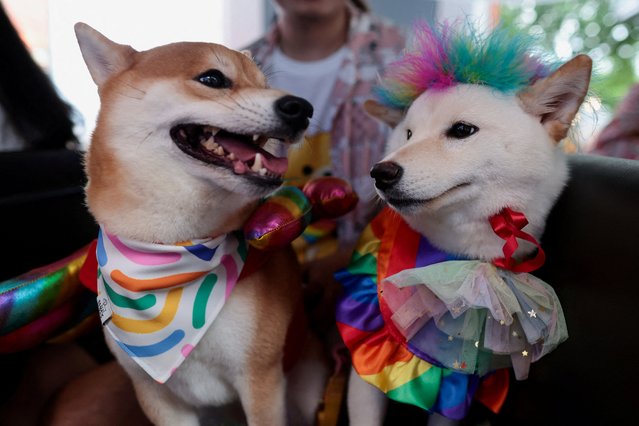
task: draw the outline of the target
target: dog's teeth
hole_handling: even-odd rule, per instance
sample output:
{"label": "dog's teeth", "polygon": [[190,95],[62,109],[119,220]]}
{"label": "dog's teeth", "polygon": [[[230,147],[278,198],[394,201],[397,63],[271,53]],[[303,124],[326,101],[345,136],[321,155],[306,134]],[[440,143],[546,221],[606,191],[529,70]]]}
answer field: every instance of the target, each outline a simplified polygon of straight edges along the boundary
{"label": "dog's teeth", "polygon": [[215,154],[220,156],[224,156],[224,149],[220,146],[218,146],[215,150],[214,152]]}
{"label": "dog's teeth", "polygon": [[265,176],[267,173],[267,169],[263,168],[261,168],[258,173],[260,174],[258,175]]}
{"label": "dog's teeth", "polygon": [[229,159],[232,161],[236,160],[237,159],[236,155],[232,152],[228,154],[227,157]]}
{"label": "dog's teeth", "polygon": [[260,136],[258,134],[254,134],[252,139],[253,139],[254,142],[258,140]]}
{"label": "dog's teeth", "polygon": [[255,172],[259,172],[263,167],[262,166],[262,155],[259,153],[257,153],[255,157],[254,162],[251,168],[251,170]]}
{"label": "dog's teeth", "polygon": [[215,150],[217,148],[218,144],[216,144],[213,140],[213,138],[209,138],[201,142],[201,144],[206,150],[211,151]]}

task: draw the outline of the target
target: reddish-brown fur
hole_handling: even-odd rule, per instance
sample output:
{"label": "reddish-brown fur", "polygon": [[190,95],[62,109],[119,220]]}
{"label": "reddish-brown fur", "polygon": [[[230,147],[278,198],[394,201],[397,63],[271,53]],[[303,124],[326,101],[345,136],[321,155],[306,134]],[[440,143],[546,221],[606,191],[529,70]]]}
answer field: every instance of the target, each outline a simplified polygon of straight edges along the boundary
{"label": "reddish-brown fur", "polygon": [[[76,30],[90,72],[99,89],[102,106],[86,162],[89,183],[86,190],[89,208],[99,222],[116,234],[144,241],[169,243],[224,234],[241,228],[263,195],[272,187],[255,183],[222,167],[196,161],[173,144],[170,129],[179,124],[195,123],[250,135],[277,131],[283,125],[273,106],[286,94],[267,87],[265,77],[249,57],[221,46],[203,43],[176,43],[141,52],[112,42],[81,23]],[[250,425],[281,425],[286,417],[286,381],[282,366],[286,336],[296,308],[302,301],[299,265],[291,248],[271,252],[257,270],[239,281],[224,308],[198,345],[165,385],[154,383],[111,339],[107,342],[132,379],[141,407],[153,422],[161,424],[195,424],[196,408],[186,404],[190,394],[198,406],[229,401],[228,385],[235,387]],[[198,76],[209,69],[217,69],[232,81],[231,89],[212,88],[198,81]],[[232,344],[223,340],[238,337]]]}

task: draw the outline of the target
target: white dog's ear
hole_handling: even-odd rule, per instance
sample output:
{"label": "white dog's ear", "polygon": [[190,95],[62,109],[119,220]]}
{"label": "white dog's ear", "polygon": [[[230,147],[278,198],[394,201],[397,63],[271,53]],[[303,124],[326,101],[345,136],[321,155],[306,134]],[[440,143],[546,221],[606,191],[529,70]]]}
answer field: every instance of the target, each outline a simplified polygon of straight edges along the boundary
{"label": "white dog's ear", "polygon": [[132,63],[134,54],[138,51],[127,45],[123,45],[113,42],[97,31],[85,23],[79,22],[74,25],[75,32],[83,58],[95,83],[100,87],[109,77],[123,71],[129,67]]}
{"label": "white dog's ear", "polygon": [[518,96],[525,111],[540,118],[541,122],[550,136],[557,142],[565,137],[577,112],[587,93],[591,75],[592,61],[587,55],[579,55],[563,65],[546,78],[538,80],[531,86],[519,92]]}
{"label": "white dog's ear", "polygon": [[396,109],[389,107],[383,105],[373,100],[366,100],[363,106],[365,111],[370,115],[389,125],[392,129],[393,128],[402,121],[404,114],[402,110]]}

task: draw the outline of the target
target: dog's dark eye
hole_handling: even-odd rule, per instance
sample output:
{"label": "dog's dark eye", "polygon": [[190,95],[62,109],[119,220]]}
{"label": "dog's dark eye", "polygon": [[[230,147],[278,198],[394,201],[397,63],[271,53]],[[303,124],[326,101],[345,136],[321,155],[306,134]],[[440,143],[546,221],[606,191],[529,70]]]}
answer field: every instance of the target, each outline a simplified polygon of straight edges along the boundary
{"label": "dog's dark eye", "polygon": [[407,129],[406,135],[406,139],[409,140],[412,136],[412,131],[409,129]]}
{"label": "dog's dark eye", "polygon": [[446,131],[446,136],[450,138],[461,139],[467,138],[477,132],[479,129],[477,126],[470,124],[462,122],[456,122]]}
{"label": "dog's dark eye", "polygon": [[222,72],[216,69],[212,69],[207,71],[196,77],[196,81],[200,82],[200,83],[212,88],[231,88],[232,84],[231,80],[226,77]]}

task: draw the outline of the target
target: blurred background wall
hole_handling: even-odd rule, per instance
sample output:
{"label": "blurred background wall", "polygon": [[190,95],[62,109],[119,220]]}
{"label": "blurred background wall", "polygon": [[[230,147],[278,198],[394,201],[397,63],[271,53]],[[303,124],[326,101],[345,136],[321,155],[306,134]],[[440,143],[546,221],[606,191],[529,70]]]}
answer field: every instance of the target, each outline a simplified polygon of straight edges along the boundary
{"label": "blurred background wall", "polygon": [[[98,110],[97,93],[83,62],[73,33],[73,24],[78,21],[86,22],[117,42],[130,44],[137,49],[145,49],[161,44],[182,40],[211,41],[239,48],[258,38],[273,19],[274,10],[272,0],[186,0],[162,2],[150,0],[1,0],[37,61],[48,71],[62,95],[78,110],[82,118],[77,131],[83,143],[88,143]],[[435,20],[469,18],[488,28],[501,21],[538,36],[545,47],[561,59],[566,59],[578,53],[587,53],[595,60],[596,74],[592,87],[592,93],[582,110],[578,145],[587,145],[609,119],[610,113],[632,84],[639,80],[639,1],[635,0],[474,0],[368,0],[373,11],[392,20],[409,33],[411,23],[418,19]]]}

